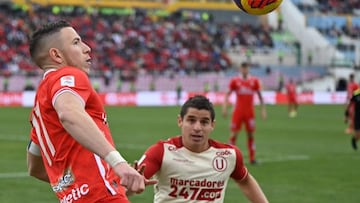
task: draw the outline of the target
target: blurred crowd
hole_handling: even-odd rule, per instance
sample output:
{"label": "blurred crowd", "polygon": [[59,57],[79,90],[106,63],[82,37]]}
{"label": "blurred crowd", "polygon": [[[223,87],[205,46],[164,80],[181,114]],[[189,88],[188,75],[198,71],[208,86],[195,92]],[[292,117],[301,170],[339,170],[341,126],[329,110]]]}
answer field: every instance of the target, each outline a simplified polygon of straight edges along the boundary
{"label": "blurred crowd", "polygon": [[323,0],[305,1],[293,0],[300,9],[302,11],[309,16],[313,17],[315,16],[318,20],[316,27],[324,34],[329,37],[333,38],[337,38],[343,35],[347,36],[351,38],[360,38],[360,0],[349,0],[345,1],[331,0]]}
{"label": "blurred crowd", "polygon": [[[7,78],[13,75],[41,75],[42,71],[32,63],[28,51],[28,39],[32,32],[39,26],[49,21],[61,18],[68,20],[79,32],[82,38],[92,49],[93,68],[92,75],[104,77],[105,83],[110,81],[114,76],[119,77],[113,73],[118,72],[122,81],[134,81],[140,73],[176,75],[174,74],[188,75],[205,72],[221,72],[230,69],[233,65],[227,54],[228,50],[238,47],[246,48],[245,54],[249,53],[253,49],[270,49],[276,47],[271,34],[279,30],[268,26],[243,23],[227,22],[218,23],[211,15],[192,14],[179,11],[171,14],[156,14],[140,9],[100,9],[76,7],[71,6],[65,7],[52,6],[46,7],[35,5],[31,9],[4,3],[0,5],[0,76]],[[307,1],[291,0],[305,13],[332,14],[336,16],[353,15],[359,10],[360,0],[351,0],[343,2],[331,0],[311,0]],[[344,34],[353,37],[360,37],[360,26],[339,28],[335,26],[320,30],[327,35],[338,37]],[[302,2],[315,2],[315,4],[306,4]]]}
{"label": "blurred crowd", "polygon": [[138,71],[143,70],[150,73],[154,72],[161,73],[165,71],[188,74],[195,72],[219,71],[229,69],[232,64],[225,51],[233,46],[271,47],[273,42],[270,36],[271,29],[255,25],[226,23],[220,24],[214,22],[211,16],[206,18],[192,17],[185,18],[181,13],[176,13],[166,16],[149,16],[145,10],[134,10],[127,13],[123,13],[86,9],[79,7],[71,7],[67,8],[34,6],[31,11],[5,4],[0,7],[0,69],[4,76],[18,73],[39,74],[38,68],[34,66],[30,60],[28,50],[28,39],[31,33],[40,25],[52,20],[60,18],[67,19],[79,32],[83,40],[92,48],[94,73],[102,74],[110,78],[115,70],[121,70],[123,79],[133,79]]}

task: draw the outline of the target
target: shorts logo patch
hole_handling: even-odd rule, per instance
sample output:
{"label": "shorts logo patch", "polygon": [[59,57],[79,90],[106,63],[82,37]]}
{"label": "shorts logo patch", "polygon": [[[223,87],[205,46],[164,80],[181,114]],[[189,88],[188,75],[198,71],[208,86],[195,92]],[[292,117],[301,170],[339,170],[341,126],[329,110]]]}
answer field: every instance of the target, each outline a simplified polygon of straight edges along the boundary
{"label": "shorts logo patch", "polygon": [[62,78],[61,76],[60,83],[61,81],[61,86],[63,86],[74,87],[75,85],[75,80],[74,76],[63,76]]}

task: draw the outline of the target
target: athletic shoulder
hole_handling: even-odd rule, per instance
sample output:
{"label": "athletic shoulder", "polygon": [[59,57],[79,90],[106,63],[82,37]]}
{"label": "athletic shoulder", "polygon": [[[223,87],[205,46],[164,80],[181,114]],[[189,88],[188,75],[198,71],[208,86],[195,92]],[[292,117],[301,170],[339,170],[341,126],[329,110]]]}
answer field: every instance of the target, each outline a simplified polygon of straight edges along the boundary
{"label": "athletic shoulder", "polygon": [[177,136],[175,137],[171,137],[167,139],[163,139],[158,141],[154,144],[149,147],[147,151],[150,152],[156,151],[157,153],[160,149],[162,151],[164,146],[167,145],[173,145],[177,148],[180,148],[182,145],[181,136]]}
{"label": "athletic shoulder", "polygon": [[230,149],[239,150],[236,146],[229,144],[221,142],[217,140],[211,139],[209,139],[209,142],[210,146],[215,148],[222,149]]}

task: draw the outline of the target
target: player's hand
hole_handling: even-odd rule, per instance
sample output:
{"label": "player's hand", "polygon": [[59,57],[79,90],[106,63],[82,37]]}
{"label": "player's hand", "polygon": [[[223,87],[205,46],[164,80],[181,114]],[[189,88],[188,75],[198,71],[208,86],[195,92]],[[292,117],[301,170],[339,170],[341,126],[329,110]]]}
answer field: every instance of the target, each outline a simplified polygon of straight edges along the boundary
{"label": "player's hand", "polygon": [[267,113],[265,108],[262,108],[261,111],[261,116],[263,120],[264,118],[264,121],[267,117]]}
{"label": "player's hand", "polygon": [[119,163],[113,167],[115,174],[119,176],[121,179],[120,184],[126,188],[129,193],[135,193],[139,194],[145,190],[145,177],[127,163]]}
{"label": "player's hand", "polygon": [[[136,159],[133,164],[133,168],[138,171],[141,175],[144,175],[144,173],[146,166],[145,164],[141,165],[140,169],[138,163],[138,162]],[[147,179],[145,177],[145,186],[152,185],[156,184],[158,182],[157,180]]]}
{"label": "player's hand", "polygon": [[344,110],[346,111],[344,113],[345,117],[349,117],[350,114],[348,110]]}
{"label": "player's hand", "polygon": [[222,115],[225,119],[226,118],[228,113],[227,111],[228,110],[223,108],[222,111]]}

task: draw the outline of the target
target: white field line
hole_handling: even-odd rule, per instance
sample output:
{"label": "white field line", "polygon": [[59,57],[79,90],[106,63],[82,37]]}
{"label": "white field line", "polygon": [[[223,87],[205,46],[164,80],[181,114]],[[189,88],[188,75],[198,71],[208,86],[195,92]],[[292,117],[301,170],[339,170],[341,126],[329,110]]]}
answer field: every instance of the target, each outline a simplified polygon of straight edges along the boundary
{"label": "white field line", "polygon": [[259,159],[260,164],[261,163],[276,162],[278,162],[292,161],[296,161],[309,160],[310,158],[309,156],[305,155],[286,155],[282,156],[274,156],[270,158],[263,158]]}
{"label": "white field line", "polygon": [[8,134],[0,133],[0,140],[5,141],[12,141],[25,142],[29,141],[29,138],[26,136],[15,135],[13,134]]}
{"label": "white field line", "polygon": [[[29,142],[29,137],[25,136],[15,135],[6,135],[2,133],[0,133],[0,141],[8,141],[25,142]],[[116,143],[117,148],[120,149],[122,148],[127,149],[140,150],[144,150],[148,148],[150,146],[145,145],[133,144],[126,143],[122,143],[118,142],[120,143]]]}
{"label": "white field line", "polygon": [[19,178],[30,177],[28,173],[26,172],[16,172],[12,173],[0,173],[0,179],[4,179]]}
{"label": "white field line", "polygon": [[[309,156],[303,155],[290,155],[286,156],[279,156],[274,158],[264,159],[259,159],[260,164],[262,163],[281,162],[292,161],[296,161],[309,160],[310,158]],[[27,172],[17,172],[13,173],[0,173],[0,179],[6,179],[19,178],[23,178],[30,177]]]}

